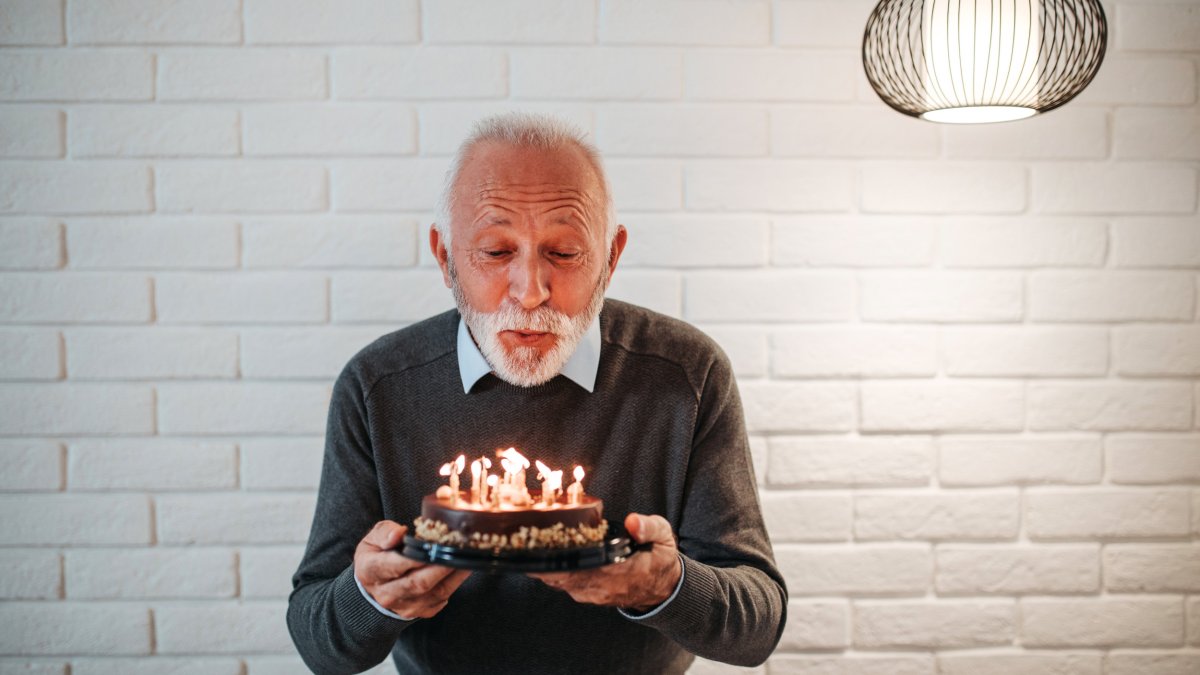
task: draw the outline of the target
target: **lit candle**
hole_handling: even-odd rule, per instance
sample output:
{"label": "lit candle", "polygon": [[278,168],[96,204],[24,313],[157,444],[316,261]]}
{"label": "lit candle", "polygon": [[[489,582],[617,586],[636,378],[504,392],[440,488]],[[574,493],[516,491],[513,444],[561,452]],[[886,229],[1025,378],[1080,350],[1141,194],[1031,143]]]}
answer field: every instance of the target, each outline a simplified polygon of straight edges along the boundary
{"label": "lit candle", "polygon": [[497,475],[492,475],[487,478],[486,483],[490,492],[491,503],[490,505],[495,508],[499,508],[500,504],[500,492],[498,488],[499,478]]}
{"label": "lit candle", "polygon": [[489,479],[488,470],[491,466],[491,461],[486,457],[482,457],[479,461],[481,466],[480,485],[480,497],[479,501],[481,505],[486,505],[488,498]]}
{"label": "lit candle", "polygon": [[482,468],[480,460],[473,460],[471,464],[472,483],[471,484],[471,502],[478,504],[481,502],[481,489],[486,487],[481,481],[481,474]]}
{"label": "lit candle", "polygon": [[535,462],[538,469],[538,476],[542,481],[542,501],[547,507],[552,505],[556,498],[558,489],[561,485],[561,481],[562,471],[553,471],[546,465],[539,460]]}
{"label": "lit candle", "polygon": [[456,506],[459,498],[459,475],[463,470],[465,466],[465,456],[460,454],[453,464],[450,475],[450,486],[452,494],[452,504]]}
{"label": "lit candle", "polygon": [[574,469],[573,474],[575,478],[575,482],[569,486],[567,492],[568,496],[568,500],[571,505],[580,505],[582,501],[582,497],[584,493],[581,481],[585,474],[583,468],[577,465]]}
{"label": "lit candle", "polygon": [[[453,491],[451,486],[443,485],[438,488],[435,495],[440,499],[453,499]],[[439,475],[446,476],[452,476],[452,465],[449,463],[445,463],[439,470]],[[454,478],[451,478],[451,485],[454,483]]]}
{"label": "lit candle", "polygon": [[[500,453],[502,463],[506,472],[506,479],[513,487],[512,491],[507,491],[507,495],[514,504],[525,504],[530,502],[526,484],[525,469],[530,468],[530,462],[514,448],[510,447]],[[503,463],[505,459],[509,460],[508,464]]]}

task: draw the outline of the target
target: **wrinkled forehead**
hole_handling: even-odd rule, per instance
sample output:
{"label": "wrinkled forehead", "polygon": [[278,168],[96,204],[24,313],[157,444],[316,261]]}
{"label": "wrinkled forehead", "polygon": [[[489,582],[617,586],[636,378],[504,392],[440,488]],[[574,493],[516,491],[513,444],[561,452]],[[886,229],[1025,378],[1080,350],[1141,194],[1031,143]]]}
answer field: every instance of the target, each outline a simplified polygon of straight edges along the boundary
{"label": "wrinkled forehead", "polygon": [[550,149],[519,147],[487,141],[472,149],[466,158],[455,187],[457,204],[472,211],[489,199],[511,197],[532,202],[558,200],[576,201],[596,217],[603,213],[604,189],[599,174],[582,149],[572,146]]}

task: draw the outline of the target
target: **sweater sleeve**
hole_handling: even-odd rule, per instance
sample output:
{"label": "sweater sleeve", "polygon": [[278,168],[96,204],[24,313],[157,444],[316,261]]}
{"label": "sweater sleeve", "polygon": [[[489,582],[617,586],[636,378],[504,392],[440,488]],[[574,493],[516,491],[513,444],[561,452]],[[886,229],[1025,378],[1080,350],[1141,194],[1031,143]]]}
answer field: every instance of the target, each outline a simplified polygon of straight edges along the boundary
{"label": "sweater sleeve", "polygon": [[723,354],[713,363],[703,383],[682,511],[676,533],[684,567],[684,577],[678,595],[659,612],[636,621],[655,628],[691,652],[707,659],[750,667],[764,662],[780,641],[786,617],[787,593],[783,578],[777,569],[761,513],[741,404],[731,369]]}
{"label": "sweater sleeve", "polygon": [[364,399],[364,389],[348,365],[334,386],[327,424],[325,451],[316,508],[306,550],[294,577],[287,613],[288,629],[302,659],[313,672],[323,674],[363,672],[385,660],[401,632],[413,622],[388,617],[371,605],[358,588],[353,569],[353,555],[359,541],[383,516]]}

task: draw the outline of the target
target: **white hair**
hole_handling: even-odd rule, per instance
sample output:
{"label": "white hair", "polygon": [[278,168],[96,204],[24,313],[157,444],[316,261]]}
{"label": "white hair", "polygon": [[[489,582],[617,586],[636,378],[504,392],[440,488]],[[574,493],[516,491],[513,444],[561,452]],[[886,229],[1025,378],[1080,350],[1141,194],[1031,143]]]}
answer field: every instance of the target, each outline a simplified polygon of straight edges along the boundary
{"label": "white hair", "polygon": [[451,241],[451,216],[456,198],[456,186],[463,167],[477,145],[493,142],[520,148],[551,150],[573,147],[582,151],[596,173],[603,191],[606,243],[610,248],[616,233],[617,223],[610,188],[599,151],[578,128],[560,119],[548,115],[520,112],[510,112],[487,117],[476,122],[471,132],[458,148],[446,173],[442,191],[435,213],[435,224],[448,249]]}

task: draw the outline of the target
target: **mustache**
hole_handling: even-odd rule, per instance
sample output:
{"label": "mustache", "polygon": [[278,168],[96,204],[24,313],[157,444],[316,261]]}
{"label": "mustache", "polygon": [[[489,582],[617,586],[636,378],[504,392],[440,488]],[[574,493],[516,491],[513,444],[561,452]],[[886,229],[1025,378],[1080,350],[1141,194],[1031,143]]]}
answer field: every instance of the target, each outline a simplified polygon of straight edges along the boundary
{"label": "mustache", "polygon": [[540,306],[531,310],[527,310],[520,306],[515,301],[507,300],[491,315],[492,324],[500,331],[511,330],[544,332],[559,335],[564,334],[570,328],[570,317],[563,313],[545,306]]}

